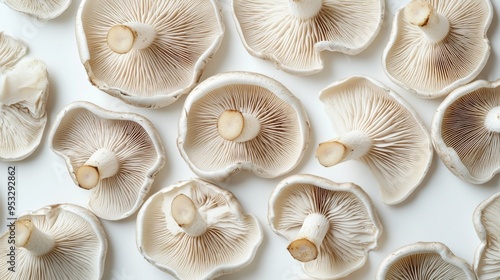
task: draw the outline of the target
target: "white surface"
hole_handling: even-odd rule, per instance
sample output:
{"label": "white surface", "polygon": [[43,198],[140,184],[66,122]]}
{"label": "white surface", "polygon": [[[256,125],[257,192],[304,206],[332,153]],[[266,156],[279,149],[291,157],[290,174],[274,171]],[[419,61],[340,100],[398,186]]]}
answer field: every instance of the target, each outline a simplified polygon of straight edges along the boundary
{"label": "white surface", "polygon": [[[275,69],[273,63],[250,56],[243,47],[236,30],[227,0],[222,0],[226,32],[222,45],[204,73],[202,79],[221,72],[236,70],[241,71],[255,71],[277,79],[287,87],[304,103],[312,125],[312,135],[311,142],[302,162],[292,173],[311,173],[339,182],[350,181],[360,185],[372,198],[384,228],[378,249],[370,252],[366,266],[345,279],[373,279],[376,271],[383,258],[391,252],[405,245],[419,241],[436,241],[444,243],[458,256],[472,264],[475,249],[479,244],[472,222],[473,211],[479,203],[500,190],[500,175],[484,185],[472,185],[461,181],[449,172],[436,154],[428,176],[417,190],[404,202],[395,206],[384,205],[379,196],[374,179],[361,163],[352,160],[329,169],[321,167],[314,157],[314,151],[319,143],[332,137],[333,132],[318,98],[319,91],[334,82],[355,74],[365,74],[377,79],[398,92],[415,107],[428,128],[434,112],[442,99],[434,100],[419,99],[390,82],[382,70],[381,61],[382,51],[388,41],[393,13],[407,0],[386,0],[386,16],[384,26],[375,41],[361,54],[353,57],[336,53],[324,53],[325,69],[318,74],[305,77],[296,77]],[[88,194],[74,185],[62,160],[50,150],[47,140],[48,132],[58,112],[72,101],[87,100],[109,109],[119,111],[132,111],[148,117],[158,128],[165,146],[167,157],[166,167],[160,171],[150,194],[172,183],[195,176],[180,156],[176,146],[177,122],[185,97],[168,107],[155,110],[134,108],[96,89],[89,83],[84,69],[79,60],[74,33],[74,18],[80,1],[74,1],[68,10],[60,17],[48,22],[40,22],[12,10],[0,3],[0,30],[21,39],[29,45],[29,56],[42,59],[47,63],[51,82],[48,110],[49,120],[43,141],[34,154],[24,161],[13,163],[0,163],[0,220],[6,225],[7,166],[17,166],[17,190],[18,212],[37,209],[49,204],[68,202],[85,206]],[[265,231],[265,238],[252,264],[239,272],[221,277],[218,279],[307,279],[297,262],[292,259],[286,250],[287,241],[272,233],[267,223],[267,200],[272,190],[283,177],[271,180],[258,178],[246,173],[233,174],[230,181],[219,185],[232,191],[239,199],[244,209],[258,217]],[[113,222],[103,221],[109,240],[109,248],[104,279],[122,280],[141,279],[172,279],[144,260],[135,245],[135,215],[127,219]],[[500,3],[492,1],[496,13],[488,33],[493,44],[491,57],[479,78],[493,80],[500,77],[498,54],[500,50],[500,33],[497,16],[500,12]]]}

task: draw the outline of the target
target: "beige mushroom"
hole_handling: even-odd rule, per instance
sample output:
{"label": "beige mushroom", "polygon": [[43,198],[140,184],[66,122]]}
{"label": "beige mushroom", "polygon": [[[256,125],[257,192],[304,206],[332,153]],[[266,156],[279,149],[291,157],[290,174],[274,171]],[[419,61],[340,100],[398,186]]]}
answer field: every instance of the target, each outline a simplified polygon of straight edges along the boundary
{"label": "beige mushroom", "polygon": [[71,4],[72,0],[2,0],[6,5],[15,10],[35,17],[41,20],[49,20],[57,17],[63,13]]}

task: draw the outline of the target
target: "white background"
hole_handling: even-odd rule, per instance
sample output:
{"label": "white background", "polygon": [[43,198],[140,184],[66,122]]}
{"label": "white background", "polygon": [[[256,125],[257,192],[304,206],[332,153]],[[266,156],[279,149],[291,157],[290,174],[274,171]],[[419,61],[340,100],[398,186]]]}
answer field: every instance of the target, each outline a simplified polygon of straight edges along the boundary
{"label": "white background", "polygon": [[[294,93],[304,103],[312,125],[311,141],[302,162],[292,173],[309,173],[325,177],[338,182],[353,182],[361,186],[372,198],[384,229],[378,248],[370,253],[366,264],[346,279],[373,279],[378,267],[385,256],[402,246],[421,241],[436,241],[444,243],[458,256],[472,263],[475,250],[479,243],[472,221],[473,212],[478,204],[500,189],[500,175],[484,185],[473,185],[463,182],[450,173],[436,154],[427,177],[416,191],[404,202],[395,206],[389,206],[382,203],[374,180],[367,168],[357,161],[346,162],[332,168],[323,168],[314,157],[314,151],[318,144],[332,137],[333,132],[318,98],[319,91],[334,82],[355,74],[365,74],[377,79],[398,92],[415,107],[428,128],[435,110],[442,100],[428,100],[420,99],[392,83],[385,75],[381,65],[382,52],[388,41],[393,14],[408,1],[387,0],[385,21],[381,31],[374,42],[361,54],[353,57],[336,53],[323,53],[325,69],[317,75],[297,77],[275,69],[273,63],[250,56],[244,48],[236,31],[228,0],[221,1],[226,29],[225,37],[219,50],[202,76],[202,80],[217,73],[236,70],[260,72],[280,81]],[[24,210],[34,210],[53,203],[72,203],[85,206],[88,194],[74,185],[62,160],[50,150],[47,136],[58,112],[73,101],[88,100],[111,110],[136,112],[149,118],[157,126],[166,149],[167,163],[156,179],[150,194],[179,180],[185,180],[195,176],[180,156],[176,146],[177,123],[185,97],[168,107],[154,110],[131,107],[94,88],[89,82],[85,71],[79,60],[74,33],[74,20],[79,2],[74,0],[69,9],[60,17],[48,22],[40,22],[8,8],[0,2],[0,30],[18,38],[28,44],[30,52],[27,56],[43,59],[48,66],[50,77],[50,94],[48,106],[48,125],[39,148],[29,158],[17,163],[0,163],[0,221],[6,224],[7,166],[16,165],[18,172],[18,213]],[[238,272],[220,277],[222,279],[308,279],[301,271],[300,265],[286,252],[287,240],[272,233],[267,223],[267,200],[273,189],[283,177],[274,179],[262,179],[246,173],[237,173],[221,186],[230,190],[238,197],[245,211],[256,215],[263,226],[265,237],[252,264]],[[109,238],[109,247],[103,279],[123,280],[142,279],[173,279],[143,259],[135,244],[135,215],[120,221],[102,221]],[[500,12],[500,3],[494,2],[495,15],[488,34],[493,46],[488,63],[478,78],[492,80],[500,78],[498,54],[500,49],[500,33],[497,16]]]}

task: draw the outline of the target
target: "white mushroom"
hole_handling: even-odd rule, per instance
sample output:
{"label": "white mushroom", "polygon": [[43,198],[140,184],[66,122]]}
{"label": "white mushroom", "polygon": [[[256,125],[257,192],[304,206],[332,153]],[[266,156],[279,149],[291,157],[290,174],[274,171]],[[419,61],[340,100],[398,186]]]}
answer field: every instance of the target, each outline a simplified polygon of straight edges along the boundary
{"label": "white mushroom", "polygon": [[150,121],[137,114],[112,112],[86,102],[75,102],[66,107],[58,116],[50,135],[50,144],[53,151],[64,159],[70,174],[75,183],[82,188],[90,190],[89,206],[96,215],[104,219],[115,220],[126,218],[135,212],[141,205],[150,189],[156,175],[165,163],[165,156],[162,143],[154,127]]}
{"label": "white mushroom", "polygon": [[228,191],[202,180],[194,179],[187,181],[183,181],[162,189],[147,200],[139,212],[137,220],[137,246],[140,251],[151,264],[179,279],[212,279],[221,275],[234,272],[249,264],[253,259],[258,248],[262,241],[263,234],[258,221],[254,216],[244,214],[242,209],[234,195]]}
{"label": "white mushroom", "polygon": [[6,5],[15,10],[35,17],[41,20],[49,20],[57,17],[63,13],[70,5],[72,1],[70,0],[2,0]]}
{"label": "white mushroom", "polygon": [[219,47],[224,33],[224,27],[218,2],[214,0],[195,0],[191,1],[179,0],[166,1],[144,0],[111,0],[107,1],[83,0],[77,15],[76,29],[80,58],[93,85],[109,94],[135,106],[156,108],[166,106],[177,100],[180,95],[188,93],[198,82],[206,65]]}
{"label": "white mushroom", "polygon": [[312,277],[323,279],[336,279],[344,277],[363,266],[367,259],[368,252],[377,247],[377,241],[381,234],[382,228],[370,198],[360,187],[351,183],[338,184],[320,177],[309,175],[293,175],[280,182],[271,195],[269,202],[269,212],[268,217],[271,228],[275,233],[284,236],[291,242],[287,249],[294,258],[302,262],[305,272]]}
{"label": "white mushroom", "polygon": [[45,108],[47,102],[49,85],[47,69],[45,63],[37,59],[33,59],[23,58],[26,52],[26,46],[19,41],[11,37],[0,32],[0,129],[1,133],[0,142],[0,160],[9,161],[15,161],[24,159],[33,153],[40,143],[45,128],[47,117]]}
{"label": "white mushroom", "polygon": [[481,243],[476,250],[474,261],[474,270],[479,280],[492,280],[499,279],[500,275],[500,224],[499,220],[500,206],[500,193],[497,193],[481,203],[476,209],[474,213],[473,220],[474,226]]}
{"label": "white mushroom", "polygon": [[453,255],[451,251],[443,244],[436,242],[419,242],[401,248],[395,251],[385,258],[379,268],[376,276],[376,280],[399,280],[403,279],[422,280],[436,279],[443,280],[475,280],[476,276],[465,261]]}
{"label": "white mushroom", "polygon": [[352,55],[360,53],[372,42],[383,24],[384,0],[277,0],[272,2],[265,0],[232,0],[234,17],[240,37],[249,53],[257,57],[273,61],[277,68],[293,74],[305,75],[317,73],[323,69],[323,62],[320,55],[321,51],[336,51]]}
{"label": "white mushroom", "polygon": [[411,194],[418,186],[426,175],[432,160],[433,148],[428,132],[416,113],[406,101],[394,92],[375,80],[362,76],[356,76],[334,83],[321,92],[320,98],[324,105],[327,114],[335,130],[339,137],[320,144],[316,151],[316,156],[321,164],[328,167],[350,159],[358,159],[368,166],[378,182],[379,188],[383,201],[388,204],[395,204],[401,202]]}
{"label": "white mushroom", "polygon": [[309,141],[309,127],[308,118],[300,101],[295,97],[280,83],[268,77],[256,73],[240,72],[229,72],[214,76],[200,83],[190,94],[185,102],[184,109],[179,122],[178,146],[182,156],[197,175],[204,178],[220,181],[225,179],[238,170],[250,170],[258,176],[267,178],[280,176],[292,170],[301,159]]}
{"label": "white mushroom", "polygon": [[[0,251],[8,257],[8,261],[0,261],[0,278],[4,280],[25,280],[42,279],[61,280],[65,279],[80,280],[97,280],[103,278],[104,266],[107,249],[107,237],[98,219],[89,211],[77,205],[65,204],[47,206],[38,210],[21,214],[16,221],[8,225],[8,231],[0,237]],[[15,266],[15,272],[9,271],[8,267]],[[13,259],[6,255],[14,251]]]}
{"label": "white mushroom", "polygon": [[436,151],[450,171],[463,180],[476,184],[481,184],[490,180],[495,174],[500,172],[500,79],[494,82],[477,81],[457,89],[450,94],[439,106],[434,116],[432,126],[432,139]]}
{"label": "white mushroom", "polygon": [[392,81],[424,98],[436,98],[446,95],[454,89],[471,81],[477,76],[484,67],[490,54],[490,46],[487,36],[487,31],[492,19],[493,11],[489,0],[464,0],[459,2],[452,0],[411,0],[406,6],[400,9],[394,17],[393,28],[389,42],[384,51],[383,60],[384,69]]}

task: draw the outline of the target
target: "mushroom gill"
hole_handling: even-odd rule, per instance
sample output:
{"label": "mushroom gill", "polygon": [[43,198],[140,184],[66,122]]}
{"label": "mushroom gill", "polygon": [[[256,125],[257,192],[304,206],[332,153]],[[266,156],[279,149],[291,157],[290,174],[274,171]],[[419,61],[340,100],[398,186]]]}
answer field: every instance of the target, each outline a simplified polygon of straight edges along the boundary
{"label": "mushroom gill", "polygon": [[470,279],[462,269],[453,265],[446,261],[437,253],[417,253],[403,257],[390,264],[389,268],[387,270],[384,280],[398,280],[402,279],[421,280],[432,279],[447,280]]}
{"label": "mushroom gill", "polygon": [[481,242],[481,245],[476,249],[476,253],[474,259],[474,269],[480,280],[494,280],[499,278],[500,264],[500,224],[498,220],[498,213],[500,213],[500,194],[498,193],[493,195],[478,206],[474,213],[474,226]]}

